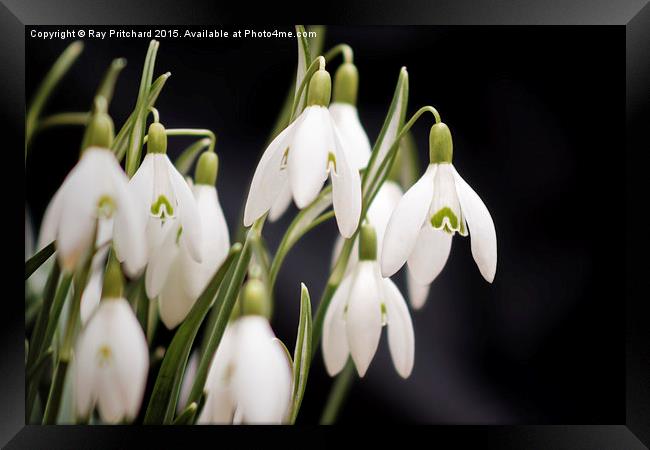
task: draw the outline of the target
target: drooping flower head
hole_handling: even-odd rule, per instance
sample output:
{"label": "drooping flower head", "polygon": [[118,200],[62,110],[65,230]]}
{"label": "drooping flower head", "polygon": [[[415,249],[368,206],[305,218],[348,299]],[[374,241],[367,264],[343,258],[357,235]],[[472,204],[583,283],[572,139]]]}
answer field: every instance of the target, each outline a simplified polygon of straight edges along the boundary
{"label": "drooping flower head", "polygon": [[139,207],[138,212],[142,218],[146,230],[147,244],[147,260],[150,261],[155,248],[160,244],[166,227],[178,224],[182,229],[182,234],[192,258],[197,262],[201,262],[201,223],[196,201],[188,184],[180,173],[171,162],[166,154],[167,146],[167,138],[164,126],[159,123],[152,123],[149,128],[147,147],[147,154],[129,184],[130,193],[139,201]]}
{"label": "drooping flower head", "polygon": [[332,377],[341,371],[350,354],[360,376],[364,376],[375,354],[381,335],[382,326],[387,325],[389,346],[392,359],[397,372],[406,379],[412,371],[414,360],[414,331],[407,305],[399,290],[390,279],[382,277],[377,260],[377,243],[374,228],[367,223],[361,226],[359,250],[359,262],[349,274],[344,277],[333,297],[325,315],[323,330],[323,355],[327,371]]}
{"label": "drooping flower head", "polygon": [[96,405],[103,422],[114,424],[125,420],[130,421],[136,417],[141,406],[149,364],[149,356],[146,338],[135,315],[128,302],[122,295],[122,282],[118,264],[110,264],[104,279],[104,287],[100,304],[78,337],[73,364],[73,379],[75,407],[77,416],[87,418]]}
{"label": "drooping flower head", "polygon": [[264,311],[264,301],[258,297],[260,280],[251,279],[246,283],[242,296],[244,315],[228,325],[212,361],[204,389],[207,393],[205,405],[198,420],[199,424],[280,424],[287,422],[292,390],[292,375],[290,363],[283,346],[275,336],[266,317],[259,314]]}
{"label": "drooping flower head", "polygon": [[105,101],[93,115],[84,139],[87,146],[81,156],[80,160],[68,175],[46,209],[44,216],[39,239],[40,249],[55,240],[59,260],[65,270],[73,271],[98,234],[98,228],[104,228],[107,242],[112,239],[118,259],[124,262],[126,271],[132,275],[142,270],[146,261],[146,253],[142,218],[137,213],[137,204],[129,194],[127,177],[110,149],[113,136],[113,127],[112,120],[104,111]]}
{"label": "drooping flower head", "polygon": [[331,84],[329,73],[323,69],[316,71],[310,80],[306,107],[301,114],[270,143],[261,158],[253,177],[245,208],[244,225],[249,226],[257,219],[269,211],[276,201],[288,190],[298,208],[304,208],[316,198],[329,175],[332,182],[334,209],[340,233],[345,237],[350,237],[357,228],[361,209],[361,182],[359,173],[349,160],[350,153],[327,108],[330,100]]}
{"label": "drooping flower head", "polygon": [[158,296],[160,317],[167,328],[172,329],[182,322],[208,283],[227,255],[230,244],[228,229],[215,186],[218,168],[218,157],[213,151],[203,152],[198,161],[195,176],[196,181],[191,188],[197,204],[200,221],[202,241],[199,249],[201,253],[201,262],[196,262],[193,257],[181,224],[177,222],[166,228],[160,244],[153,250],[151,260],[146,270],[145,285],[147,295],[151,298]]}
{"label": "drooping flower head", "polygon": [[493,281],[496,269],[497,259],[496,233],[493,221],[487,207],[476,193],[461,177],[452,164],[452,142],[450,130],[444,123],[438,123],[431,128],[430,137],[430,163],[424,174],[404,195],[395,209],[387,226],[382,253],[382,275],[391,277],[408,259],[408,266],[416,282],[420,284],[430,284],[443,269],[449,256],[453,234],[457,233],[464,237],[471,233],[471,246],[472,254],[484,278],[489,282]]}

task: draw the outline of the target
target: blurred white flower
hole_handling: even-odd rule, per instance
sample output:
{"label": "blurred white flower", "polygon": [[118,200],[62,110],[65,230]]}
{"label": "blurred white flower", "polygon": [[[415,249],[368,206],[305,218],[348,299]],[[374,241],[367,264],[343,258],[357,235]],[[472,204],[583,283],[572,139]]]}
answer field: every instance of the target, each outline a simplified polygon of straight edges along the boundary
{"label": "blurred white flower", "polygon": [[497,251],[495,227],[489,211],[478,195],[460,176],[451,162],[451,136],[446,125],[440,123],[432,127],[431,162],[423,176],[406,192],[397,205],[389,221],[384,238],[381,262],[382,274],[391,277],[408,259],[408,266],[416,282],[422,284],[431,283],[443,269],[449,256],[453,235],[457,232],[464,237],[471,233],[471,248],[474,259],[483,277],[491,283],[494,278],[497,262]]}
{"label": "blurred white flower", "polygon": [[[316,198],[329,175],[332,182],[334,209],[340,233],[345,237],[350,237],[357,228],[361,209],[361,180],[358,171],[349,161],[348,143],[344,141],[332,119],[326,105],[329,101],[329,74],[321,69],[314,74],[310,83],[308,105],[298,117],[270,143],[261,158],[253,177],[245,208],[244,225],[249,227],[256,220],[267,212],[278,202],[273,217],[278,217],[288,205],[289,191],[298,208],[302,209],[308,205]],[[318,89],[327,91],[326,102],[319,97]]]}
{"label": "blurred white flower", "polygon": [[289,411],[292,389],[292,369],[281,343],[276,339],[267,319],[258,315],[247,315],[238,319],[227,327],[212,361],[205,387],[207,394],[204,406],[198,420],[198,424],[281,424],[286,422]]}
{"label": "blurred white flower", "polygon": [[43,248],[55,239],[59,260],[65,270],[73,270],[92,242],[96,224],[108,227],[108,237],[112,236],[113,245],[119,260],[124,262],[126,271],[132,275],[141,271],[146,262],[145,238],[142,217],[137,212],[137,204],[129,193],[128,186],[128,179],[112,152],[106,148],[90,147],[84,151],[80,160],[67,177],[52,199],[45,212],[39,238],[39,248]]}
{"label": "blurred white flower", "polygon": [[96,404],[102,421],[114,424],[124,420],[131,421],[136,417],[140,408],[144,391],[149,364],[148,346],[143,332],[128,302],[122,298],[105,298],[80,334],[76,346],[73,364],[74,386],[74,396],[77,414],[87,418]]}
{"label": "blurred white flower", "polygon": [[336,291],[326,312],[323,328],[323,353],[326,369],[332,377],[343,369],[349,355],[351,355],[360,377],[364,376],[375,354],[381,335],[381,330],[384,325],[388,325],[388,339],[391,356],[396,369],[400,376],[407,378],[411,373],[414,362],[414,333],[412,323],[406,302],[396,286],[390,279],[382,277],[376,257],[376,239],[371,225],[363,224],[361,231],[361,251],[360,260],[344,278]]}

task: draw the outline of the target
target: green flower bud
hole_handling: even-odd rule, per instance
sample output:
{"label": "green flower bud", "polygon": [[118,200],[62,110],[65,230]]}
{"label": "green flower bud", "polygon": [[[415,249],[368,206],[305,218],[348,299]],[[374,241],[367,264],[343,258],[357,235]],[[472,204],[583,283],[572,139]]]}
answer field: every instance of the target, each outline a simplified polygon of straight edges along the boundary
{"label": "green flower bud", "polygon": [[147,149],[148,153],[166,153],[167,147],[167,138],[164,126],[157,122],[150,124],[148,134]]}
{"label": "green flower bud", "polygon": [[334,83],[333,102],[348,103],[355,106],[357,102],[357,97],[359,80],[358,71],[356,67],[353,63],[343,63],[336,71],[334,79]]}
{"label": "green flower bud", "polygon": [[429,140],[430,146],[430,161],[432,164],[441,163],[451,163],[453,156],[453,147],[451,133],[447,125],[441,122],[436,124],[431,127]]}
{"label": "green flower bud", "polygon": [[256,278],[251,278],[245,283],[240,300],[243,302],[242,307],[243,315],[260,315],[269,318],[270,312],[270,299],[266,287],[262,281]]}
{"label": "green flower bud", "polygon": [[365,222],[361,227],[359,235],[359,261],[374,261],[377,257],[377,243],[376,232],[373,226]]}
{"label": "green flower bud", "polygon": [[102,299],[109,298],[123,298],[123,290],[124,280],[121,269],[120,264],[113,254],[109,258],[107,267],[104,276],[102,291]]}
{"label": "green flower bud", "polygon": [[211,186],[215,186],[218,172],[219,159],[216,153],[211,151],[207,151],[202,153],[198,160],[195,172],[195,184],[203,184]]}
{"label": "green flower bud", "polygon": [[327,107],[329,106],[331,94],[331,78],[329,74],[326,70],[317,70],[311,78],[309,85],[307,101],[307,106],[317,105]]}
{"label": "green flower bud", "polygon": [[114,136],[114,125],[112,119],[106,112],[107,106],[106,101],[104,97],[98,96],[95,100],[93,111],[88,125],[83,138],[83,150],[90,147],[110,148],[112,144]]}

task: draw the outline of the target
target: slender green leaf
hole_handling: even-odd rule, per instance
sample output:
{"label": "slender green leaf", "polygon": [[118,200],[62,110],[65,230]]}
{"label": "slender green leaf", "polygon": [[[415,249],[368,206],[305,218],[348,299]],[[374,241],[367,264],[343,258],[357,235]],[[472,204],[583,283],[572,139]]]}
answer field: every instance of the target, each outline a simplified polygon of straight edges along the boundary
{"label": "slender green leaf", "polygon": [[129,134],[129,138],[126,153],[126,172],[129,177],[133,176],[139,165],[143,140],[145,134],[146,118],[148,114],[147,97],[151,87],[156,56],[159,45],[159,41],[153,40],[150,43],[143,68],[140,86],[134,114],[133,124]]}
{"label": "slender green leaf", "polygon": [[145,424],[171,423],[175,412],[184,372],[195,337],[207,313],[211,306],[224,278],[235,258],[242,250],[242,244],[236,243],[231,247],[228,256],[214,275],[175,334],[166,352],[151,395],[144,420]]}
{"label": "slender green leaf", "polygon": [[[113,143],[112,148],[119,162],[122,160],[126,154],[129,141],[129,137],[135,121],[136,114],[136,110],[134,110],[118,133]],[[155,82],[152,85],[147,98],[146,111],[153,107],[168,78],[172,75],[169,71],[157,78]]]}
{"label": "slender green leaf", "polygon": [[[294,102],[297,95],[299,95],[298,89],[304,78],[308,67],[312,63],[312,58],[310,52],[308,39],[306,36],[305,28],[301,25],[297,25],[296,30],[298,49],[298,59],[296,79],[294,95]],[[298,101],[298,106],[296,114],[297,115],[301,112],[305,105],[307,92],[305,88]]]}
{"label": "slender green leaf", "polygon": [[74,41],[68,46],[55,62],[39,86],[27,111],[26,117],[25,142],[25,159],[27,155],[27,150],[37,126],[40,115],[51,94],[60,81],[80,55],[84,45],[82,41]]}
{"label": "slender green leaf", "polygon": [[101,82],[97,91],[96,96],[100,96],[104,97],[108,105],[110,105],[117,80],[121,72],[126,66],[126,58],[118,58],[113,60],[106,72]]}
{"label": "slender green leaf", "polygon": [[290,424],[295,423],[305,391],[311,360],[312,324],[311,302],[307,287],[301,283],[301,301],[300,318],[293,361],[293,386],[292,405],[290,417]]}
{"label": "slender green leaf", "polygon": [[55,245],[54,241],[53,241],[42,249],[37,253],[25,262],[25,281],[54,253],[55,249]]}

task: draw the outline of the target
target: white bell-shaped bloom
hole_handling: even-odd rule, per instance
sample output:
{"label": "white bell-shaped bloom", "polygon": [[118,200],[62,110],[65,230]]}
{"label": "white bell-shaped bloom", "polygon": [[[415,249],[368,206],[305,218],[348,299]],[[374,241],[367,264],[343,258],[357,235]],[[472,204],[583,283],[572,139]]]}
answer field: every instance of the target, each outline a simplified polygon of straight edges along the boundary
{"label": "white bell-shaped bloom", "polygon": [[[414,362],[414,331],[409,311],[405,301],[399,290],[391,280],[381,276],[375,253],[368,258],[361,255],[361,259],[343,279],[332,299],[325,316],[323,330],[323,353],[326,369],[332,377],[343,369],[349,355],[351,355],[360,377],[364,376],[373,358],[378,346],[383,325],[387,325],[390,352],[395,367],[400,376],[407,378],[411,373]],[[362,225],[362,233],[368,225]]]}
{"label": "white bell-shaped bloom", "polygon": [[360,121],[358,113],[357,107],[351,104],[342,102],[332,102],[329,107],[330,114],[349,150],[348,157],[351,165],[358,170],[362,169],[366,167],[370,158],[371,152],[371,145],[368,137]]}
{"label": "white bell-shaped bloom", "polygon": [[350,237],[357,228],[361,209],[361,181],[359,173],[349,160],[348,144],[344,142],[326,106],[329,101],[329,87],[327,91],[327,99],[316,102],[313,98],[325,78],[329,81],[329,75],[324,70],[316,72],[311,81],[309,106],[296,119],[271,142],[262,156],[253,177],[244,212],[244,225],[248,226],[271,209],[276,202],[280,202],[278,209],[282,211],[289,190],[297,207],[301,209],[307,206],[316,198],[329,175],[332,183],[334,210],[340,232],[345,237]]}
{"label": "white bell-shaped bloom", "polygon": [[201,263],[201,222],[196,201],[188,184],[166,155],[166,138],[164,127],[158,123],[152,123],[149,129],[148,152],[129,184],[130,192],[139,202],[139,211],[144,221],[147,239],[147,251],[148,263],[152,260],[153,252],[163,239],[167,224],[175,223],[182,228],[184,239],[192,259]]}
{"label": "white bell-shaped bloom", "polygon": [[122,298],[105,298],[80,334],[76,346],[73,365],[74,385],[74,396],[77,414],[86,418],[97,404],[101,420],[107,423],[118,423],[124,420],[130,421],[136,417],[141,406],[149,364],[148,348],[145,336],[128,302]]}
{"label": "white bell-shaped bloom", "polygon": [[230,424],[235,423],[258,424],[285,424],[288,416],[292,390],[292,370],[282,344],[276,339],[267,319],[258,315],[247,315],[238,319],[227,327],[212,361],[205,387],[207,394],[204,407],[198,420],[198,424]]}
{"label": "white bell-shaped bloom", "polygon": [[213,184],[194,184],[192,190],[198,209],[202,240],[199,248],[200,262],[196,262],[185,228],[179,223],[173,222],[165,228],[163,239],[152,252],[151,260],[147,268],[145,278],[145,288],[150,299],[158,296],[160,318],[167,328],[172,329],[184,320],[201,293],[226,257],[230,246],[229,232],[218,197],[217,191]]}
{"label": "white bell-shaped bloom", "polygon": [[439,163],[434,157],[423,176],[402,197],[392,215],[387,227],[382,250],[382,275],[391,277],[408,259],[408,266],[416,282],[420,284],[430,284],[443,269],[449,256],[453,235],[457,232],[464,237],[471,233],[471,252],[482,275],[488,282],[492,282],[496,271],[497,259],[496,233],[493,221],[487,207],[476,193],[461,177],[451,163],[451,138],[449,133],[449,147]]}
{"label": "white bell-shaped bloom", "polygon": [[[382,185],[370,206],[366,214],[366,218],[371,225],[376,229],[378,260],[381,260],[381,253],[384,236],[387,225],[392,213],[403,194],[402,189],[399,184],[390,180],[386,180]],[[422,284],[412,281],[413,276],[408,269],[407,272],[408,280],[407,285],[410,303],[415,309],[419,309],[424,305],[429,292],[429,284]],[[349,274],[354,268],[358,262],[358,237],[354,243],[348,262],[346,269],[346,274]],[[335,244],[331,264],[334,265],[344,244],[344,240],[339,236]]]}
{"label": "white bell-shaped bloom", "polygon": [[132,275],[141,271],[146,262],[146,253],[143,217],[138,212],[137,203],[129,193],[127,176],[110,150],[98,147],[91,147],[85,150],[80,160],[66,178],[45,211],[39,239],[39,249],[55,240],[60,263],[67,270],[72,270],[92,243],[96,225],[108,227],[118,259],[124,262],[127,273]]}

